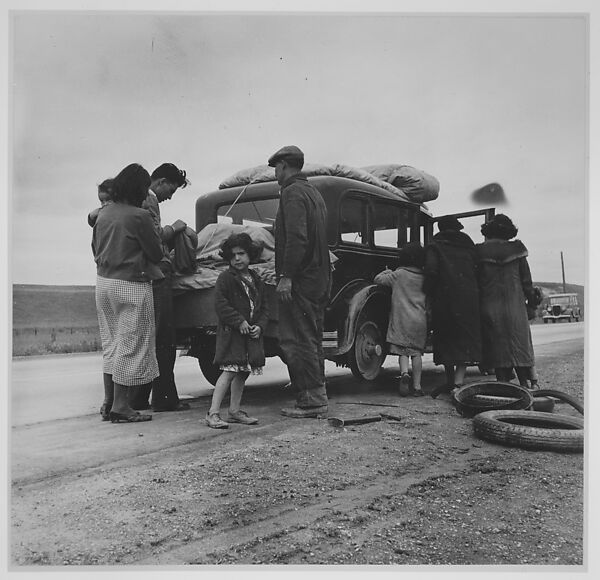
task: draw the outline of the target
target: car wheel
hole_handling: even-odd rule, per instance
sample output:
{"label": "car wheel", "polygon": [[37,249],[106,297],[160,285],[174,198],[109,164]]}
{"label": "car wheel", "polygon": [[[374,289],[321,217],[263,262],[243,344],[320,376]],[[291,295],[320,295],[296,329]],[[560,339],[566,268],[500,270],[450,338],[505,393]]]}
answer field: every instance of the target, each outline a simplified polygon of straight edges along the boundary
{"label": "car wheel", "polygon": [[353,346],[349,354],[349,365],[352,372],[355,377],[366,380],[374,380],[378,375],[386,356],[384,350],[384,337],[382,332],[378,325],[371,320],[363,319],[359,323],[356,332]]}
{"label": "car wheel", "polygon": [[492,410],[478,414],[473,419],[473,426],[475,434],[482,439],[506,445],[529,449],[546,450],[566,452],[582,452],[584,443],[584,423],[581,418],[564,415],[534,411],[512,410]]}

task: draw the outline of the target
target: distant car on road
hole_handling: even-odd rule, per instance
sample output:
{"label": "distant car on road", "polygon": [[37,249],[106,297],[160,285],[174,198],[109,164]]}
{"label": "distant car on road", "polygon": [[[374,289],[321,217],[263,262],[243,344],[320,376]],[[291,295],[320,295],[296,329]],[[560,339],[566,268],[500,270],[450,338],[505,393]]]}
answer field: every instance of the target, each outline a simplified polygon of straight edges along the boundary
{"label": "distant car on road", "polygon": [[559,320],[565,319],[569,322],[575,321],[579,321],[581,315],[581,311],[578,302],[578,297],[576,293],[563,293],[559,294],[553,294],[548,296],[548,301],[543,318],[544,323],[551,321],[555,323]]}

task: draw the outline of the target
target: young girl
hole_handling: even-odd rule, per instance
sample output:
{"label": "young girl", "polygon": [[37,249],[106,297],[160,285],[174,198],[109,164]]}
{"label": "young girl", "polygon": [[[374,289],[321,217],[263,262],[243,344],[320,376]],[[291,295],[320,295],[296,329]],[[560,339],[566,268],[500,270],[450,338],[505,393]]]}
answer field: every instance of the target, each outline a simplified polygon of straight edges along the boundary
{"label": "young girl", "polygon": [[[221,246],[221,256],[230,263],[229,269],[221,273],[218,278],[215,291],[215,306],[219,322],[217,329],[216,348],[214,363],[219,365],[222,372],[216,384],[206,422],[210,428],[224,429],[229,427],[228,423],[255,424],[259,421],[240,409],[240,404],[246,379],[251,374],[261,374],[265,361],[263,342],[263,336],[268,320],[268,312],[264,292],[264,285],[259,276],[248,268],[250,262],[258,257],[259,251],[247,233],[231,235]],[[219,411],[223,398],[231,387],[231,392],[227,422],[220,418]]]}
{"label": "young girl", "polygon": [[[427,332],[426,301],[423,285],[424,248],[417,242],[410,242],[399,252],[400,266],[394,271],[387,269],[377,275],[374,280],[378,284],[392,288],[391,314],[386,339],[390,346],[390,353],[399,355],[399,362],[401,374],[399,392],[400,396],[424,396],[421,387],[422,357],[425,347]],[[412,385],[409,373],[409,357],[412,362]]]}

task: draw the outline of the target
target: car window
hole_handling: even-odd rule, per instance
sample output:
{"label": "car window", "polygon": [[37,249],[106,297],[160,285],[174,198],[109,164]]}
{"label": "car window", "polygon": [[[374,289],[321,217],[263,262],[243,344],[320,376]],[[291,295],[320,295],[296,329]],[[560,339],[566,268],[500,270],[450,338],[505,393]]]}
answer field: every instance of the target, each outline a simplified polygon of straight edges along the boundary
{"label": "car window", "polygon": [[379,247],[392,248],[397,248],[402,247],[408,242],[408,236],[409,214],[407,209],[392,204],[375,201],[372,205],[372,219],[374,240],[374,244]]}
{"label": "car window", "polygon": [[238,201],[233,207],[230,205],[223,205],[218,208],[218,222],[228,221],[236,224],[267,227],[272,227],[275,221],[279,203],[279,198],[269,199],[245,201]]}
{"label": "car window", "polygon": [[341,203],[340,210],[340,225],[339,223],[341,241],[356,244],[368,245],[367,220],[367,212],[368,208],[367,201],[352,197],[344,197]]}

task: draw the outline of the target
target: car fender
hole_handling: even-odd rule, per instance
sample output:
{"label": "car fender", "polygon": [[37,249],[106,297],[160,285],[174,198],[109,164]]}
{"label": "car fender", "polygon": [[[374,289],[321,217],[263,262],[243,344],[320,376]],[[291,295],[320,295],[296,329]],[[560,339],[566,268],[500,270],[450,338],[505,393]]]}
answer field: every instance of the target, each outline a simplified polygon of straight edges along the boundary
{"label": "car fender", "polygon": [[353,345],[358,323],[362,313],[369,309],[374,320],[381,324],[384,335],[387,330],[391,300],[391,292],[389,288],[375,284],[366,280],[353,280],[344,286],[331,301],[326,311],[326,322],[328,317],[338,322],[338,335],[337,348],[327,348],[327,356],[336,356],[344,354],[350,350]]}

